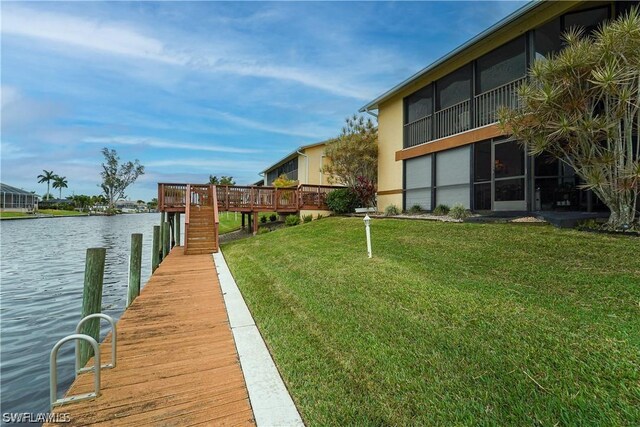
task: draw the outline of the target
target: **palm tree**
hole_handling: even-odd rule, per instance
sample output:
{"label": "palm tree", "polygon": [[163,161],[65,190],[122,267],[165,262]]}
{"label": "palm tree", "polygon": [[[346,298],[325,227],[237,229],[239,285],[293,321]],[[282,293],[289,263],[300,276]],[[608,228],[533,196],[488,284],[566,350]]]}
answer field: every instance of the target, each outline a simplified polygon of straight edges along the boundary
{"label": "palm tree", "polygon": [[68,188],[66,177],[61,177],[56,175],[54,178],[53,188],[55,189],[59,189],[59,197],[61,200],[61,193],[63,188]]}
{"label": "palm tree", "polygon": [[50,196],[50,182],[54,180],[57,176],[51,171],[43,170],[43,174],[38,175],[37,178],[40,180],[37,182],[41,183],[46,182],[47,184],[47,200]]}

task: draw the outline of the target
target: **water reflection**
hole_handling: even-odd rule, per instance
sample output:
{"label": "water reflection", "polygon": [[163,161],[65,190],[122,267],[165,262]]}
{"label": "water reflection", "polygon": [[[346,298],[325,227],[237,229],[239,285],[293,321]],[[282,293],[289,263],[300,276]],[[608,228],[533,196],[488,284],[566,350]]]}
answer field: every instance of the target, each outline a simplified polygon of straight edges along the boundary
{"label": "water reflection", "polygon": [[[92,247],[106,247],[107,251],[103,292],[103,312],[117,319],[125,308],[131,233],[143,233],[142,284],[146,282],[150,274],[151,247],[153,226],[159,221],[159,214],[137,214],[109,217],[86,217],[7,221],[1,221],[0,270],[1,359],[0,363],[2,412],[44,412],[48,411],[49,352],[57,340],[74,331],[76,323],[80,319],[86,249]],[[66,390],[73,380],[73,344],[67,344],[59,351],[59,391]],[[108,332],[108,326],[102,325],[102,337]]]}

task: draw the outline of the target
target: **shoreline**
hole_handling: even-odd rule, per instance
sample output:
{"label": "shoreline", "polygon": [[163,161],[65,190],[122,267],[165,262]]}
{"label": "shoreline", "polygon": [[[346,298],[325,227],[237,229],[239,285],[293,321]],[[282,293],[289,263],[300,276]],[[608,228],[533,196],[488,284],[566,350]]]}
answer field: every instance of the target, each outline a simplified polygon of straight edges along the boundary
{"label": "shoreline", "polygon": [[[102,216],[107,216],[130,215],[138,215],[131,213],[126,213],[110,215],[102,214],[96,214],[82,213],[84,214],[70,215],[52,215],[48,214],[42,215],[24,216],[10,217],[3,217],[5,218],[0,217],[0,221],[19,220],[32,220],[36,219],[59,218],[79,217]],[[143,212],[140,214],[144,214],[148,212]]]}

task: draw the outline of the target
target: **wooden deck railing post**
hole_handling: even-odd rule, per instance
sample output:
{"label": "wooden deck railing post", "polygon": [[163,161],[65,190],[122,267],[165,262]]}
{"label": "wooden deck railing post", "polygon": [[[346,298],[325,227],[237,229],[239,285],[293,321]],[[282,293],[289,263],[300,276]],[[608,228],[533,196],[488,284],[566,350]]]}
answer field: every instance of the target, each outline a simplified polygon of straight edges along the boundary
{"label": "wooden deck railing post", "polygon": [[175,231],[175,245],[177,246],[181,246],[181,216],[179,212],[176,212],[175,215],[175,227],[174,225]]}
{"label": "wooden deck railing post", "polygon": [[155,272],[160,262],[160,254],[161,250],[160,241],[160,232],[161,226],[153,226],[152,254],[152,272]]}
{"label": "wooden deck railing post", "polygon": [[[106,252],[106,248],[89,248],[86,252],[85,274],[84,279],[83,302],[82,307],[81,318],[101,312],[102,293]],[[80,332],[93,338],[99,342],[100,323],[99,319],[91,319],[86,322]],[[85,366],[87,362],[93,355],[93,348],[86,342],[81,340],[80,347],[80,366]]]}
{"label": "wooden deck railing post", "polygon": [[166,258],[170,251],[170,225],[168,221],[163,222],[163,234],[162,232],[163,237],[162,239],[163,243],[162,247],[163,251],[163,259]]}
{"label": "wooden deck railing post", "polygon": [[131,234],[131,249],[129,267],[129,278],[128,289],[127,308],[140,293],[141,275],[142,249],[143,235],[139,233]]}

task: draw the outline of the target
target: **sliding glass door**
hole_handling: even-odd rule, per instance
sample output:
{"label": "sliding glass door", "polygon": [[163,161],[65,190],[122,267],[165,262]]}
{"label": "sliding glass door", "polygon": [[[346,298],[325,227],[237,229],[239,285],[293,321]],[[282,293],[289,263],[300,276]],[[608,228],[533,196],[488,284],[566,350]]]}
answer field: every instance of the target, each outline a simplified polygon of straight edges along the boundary
{"label": "sliding glass door", "polygon": [[511,140],[511,141],[502,142],[494,141],[492,153],[493,161],[493,210],[500,211],[526,211],[525,149],[519,142]]}

